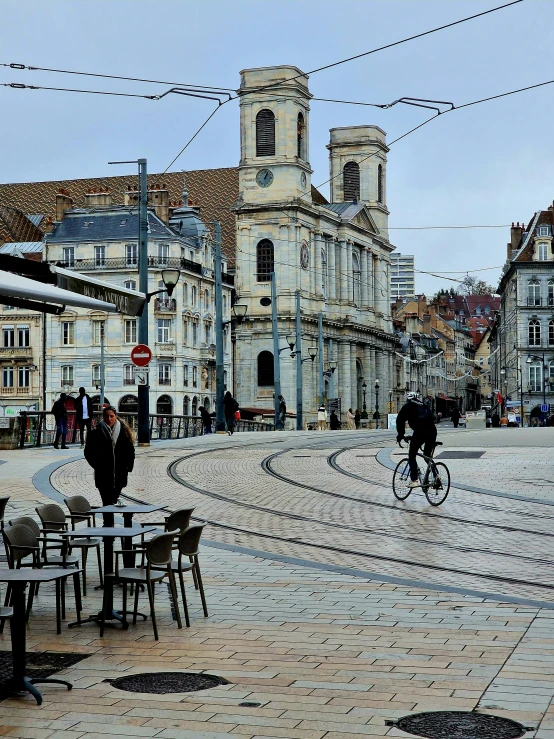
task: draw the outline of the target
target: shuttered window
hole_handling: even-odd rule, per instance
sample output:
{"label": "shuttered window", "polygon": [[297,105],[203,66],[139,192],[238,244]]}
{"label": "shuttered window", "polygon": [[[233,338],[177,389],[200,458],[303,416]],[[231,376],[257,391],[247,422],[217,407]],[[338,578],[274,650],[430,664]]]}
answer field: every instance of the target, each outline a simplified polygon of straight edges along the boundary
{"label": "shuttered window", "polygon": [[297,157],[303,160],[306,160],[306,139],[305,141],[306,128],[303,114],[301,112],[298,114],[297,127]]}
{"label": "shuttered window", "polygon": [[275,117],[273,112],[268,109],[262,109],[256,116],[256,157],[275,156]]}
{"label": "shuttered window", "polygon": [[377,194],[377,199],[379,203],[383,203],[383,169],[382,164],[378,164],[378,169]]}
{"label": "shuttered window", "polygon": [[343,170],[343,179],[344,201],[351,201],[359,199],[360,193],[360,171],[359,166],[356,162],[352,161],[346,163]]}
{"label": "shuttered window", "polygon": [[257,282],[263,282],[270,281],[272,272],[274,271],[274,247],[272,242],[267,239],[262,239],[257,246]]}

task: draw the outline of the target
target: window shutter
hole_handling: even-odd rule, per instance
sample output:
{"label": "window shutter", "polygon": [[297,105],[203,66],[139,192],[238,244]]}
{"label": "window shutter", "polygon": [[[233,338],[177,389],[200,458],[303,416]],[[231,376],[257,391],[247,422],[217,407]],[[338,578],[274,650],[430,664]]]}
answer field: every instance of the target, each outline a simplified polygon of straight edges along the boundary
{"label": "window shutter", "polygon": [[273,112],[268,109],[263,109],[256,115],[256,157],[275,156],[275,117]]}
{"label": "window shutter", "polygon": [[358,163],[352,161],[345,164],[343,171],[343,179],[344,201],[351,201],[359,199],[360,195],[360,171]]}

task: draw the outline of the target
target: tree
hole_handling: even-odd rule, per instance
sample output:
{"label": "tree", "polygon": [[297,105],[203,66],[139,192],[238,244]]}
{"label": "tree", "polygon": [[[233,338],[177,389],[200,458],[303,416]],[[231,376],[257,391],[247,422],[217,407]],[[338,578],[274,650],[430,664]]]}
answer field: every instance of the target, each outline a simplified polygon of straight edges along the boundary
{"label": "tree", "polygon": [[468,274],[458,286],[459,291],[463,295],[492,295],[496,292],[495,288],[489,285],[482,280],[474,276]]}
{"label": "tree", "polygon": [[442,298],[446,298],[453,297],[459,294],[454,287],[449,288],[451,289],[439,289],[433,296],[432,300],[437,301]]}

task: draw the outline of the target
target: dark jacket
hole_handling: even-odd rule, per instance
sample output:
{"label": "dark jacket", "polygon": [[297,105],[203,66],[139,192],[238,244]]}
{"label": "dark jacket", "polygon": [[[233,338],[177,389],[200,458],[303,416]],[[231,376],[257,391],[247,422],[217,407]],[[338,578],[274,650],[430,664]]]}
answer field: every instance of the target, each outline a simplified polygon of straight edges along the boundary
{"label": "dark jacket", "polygon": [[336,430],[340,429],[340,422],[335,412],[333,411],[330,416],[330,429],[332,430]]}
{"label": "dark jacket", "polygon": [[94,470],[95,485],[99,489],[109,489],[126,487],[128,479],[128,474],[133,469],[135,457],[135,450],[133,444],[122,425],[116,444],[114,448],[111,440],[102,429],[102,423],[99,423],[87,436],[84,455],[90,465]]}
{"label": "dark jacket", "polygon": [[200,417],[201,415],[202,422],[205,427],[211,427],[212,423],[212,419],[210,415],[206,409],[202,406],[200,406],[199,411]]}
{"label": "dark jacket", "polygon": [[237,401],[231,396],[225,396],[224,401],[224,408],[225,418],[234,420],[234,416],[235,412],[239,409],[239,405]]}
{"label": "dark jacket", "polygon": [[87,400],[88,416],[89,419],[92,419],[92,402],[90,397],[87,393],[83,396],[79,395],[75,399],[74,403],[77,421],[79,422],[83,420],[83,406],[82,399],[84,396]]}
{"label": "dark jacket", "polygon": [[402,407],[397,417],[396,424],[398,437],[404,437],[406,422],[413,431],[414,434],[420,436],[429,436],[436,435],[436,431],[432,409],[428,403],[409,401]]}
{"label": "dark jacket", "polygon": [[450,413],[450,417],[453,422],[455,422],[459,421],[460,417],[461,417],[458,408],[455,407]]}
{"label": "dark jacket", "polygon": [[65,402],[59,399],[54,402],[52,409],[52,412],[56,421],[63,420],[67,420],[67,410],[65,404]]}

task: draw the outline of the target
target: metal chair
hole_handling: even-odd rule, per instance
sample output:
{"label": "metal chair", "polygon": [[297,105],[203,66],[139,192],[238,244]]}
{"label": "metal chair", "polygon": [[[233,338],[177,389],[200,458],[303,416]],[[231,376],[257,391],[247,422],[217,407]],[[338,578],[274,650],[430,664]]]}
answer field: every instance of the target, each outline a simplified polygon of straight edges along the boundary
{"label": "metal chair", "polygon": [[7,497],[1,497],[0,500],[0,529],[1,531],[4,527],[4,519],[6,507],[8,502],[10,498],[10,496],[5,496]]}
{"label": "metal chair", "polygon": [[78,495],[69,498],[65,498],[64,501],[69,511],[69,517],[70,517],[73,531],[75,528],[75,523],[86,521],[87,526],[96,526],[95,512],[87,499],[83,496]]}
{"label": "metal chair", "polygon": [[[60,506],[56,504],[46,504],[35,509],[43,525],[43,530],[47,535],[61,531],[68,531],[67,519],[68,517]],[[70,549],[77,548],[81,549],[82,560],[82,567],[83,595],[86,596],[87,553],[89,549],[96,548],[100,584],[103,585],[103,575],[100,548],[101,540],[98,538],[85,537],[71,540]]]}
{"label": "metal chair", "polygon": [[[139,594],[140,590],[139,585],[145,584],[148,591],[150,610],[155,640],[159,639],[154,603],[154,584],[164,579],[168,574],[178,627],[182,629],[174,573],[172,567],[172,558],[173,544],[177,531],[157,535],[147,542],[145,547],[146,567],[124,568],[120,570],[118,574],[113,576],[114,581],[123,584],[123,614],[127,613],[127,582],[135,586],[135,592],[133,616],[133,624],[136,624]],[[106,600],[104,600],[100,632],[100,636],[103,636],[106,611]]]}
{"label": "metal chair", "polygon": [[[3,529],[2,533],[9,569],[18,569],[24,566],[31,566],[37,568],[52,566],[51,562],[46,564],[40,557],[40,541],[45,538],[36,536],[32,528],[20,523]],[[65,618],[65,578],[62,585],[58,579],[56,582],[56,610],[57,634],[61,633],[61,620]],[[78,577],[74,579],[75,598],[77,615],[79,621],[81,606],[79,582]],[[32,584],[29,591],[26,615],[28,621],[34,598],[39,589]],[[62,567],[69,567],[78,565],[78,557],[64,556]],[[11,601],[12,587],[8,584],[4,607],[8,607]],[[5,619],[0,616],[2,620],[0,627],[0,634],[3,630]],[[33,562],[25,563],[21,561],[30,556]],[[66,542],[61,541],[61,546],[65,547]],[[60,563],[54,566],[60,567]]]}
{"label": "metal chair", "polygon": [[[180,534],[177,542],[179,554],[177,562],[172,562],[172,571],[178,573],[185,617],[186,626],[190,628],[190,622],[184,584],[184,573],[190,571],[193,575],[195,588],[199,590],[203,608],[204,616],[208,618],[208,612],[200,569],[198,558],[199,550],[199,544],[203,529],[207,523],[204,523],[190,527]],[[189,562],[183,563],[183,557],[189,557]]]}
{"label": "metal chair", "polygon": [[[175,511],[165,518],[163,522],[157,521],[140,522],[141,527],[147,527],[156,526],[161,527],[164,532],[177,531],[181,534],[189,525],[190,519],[195,507],[181,509]],[[134,550],[143,550],[147,540],[145,534],[143,534],[139,543],[133,545]],[[119,555],[121,551],[115,551],[116,562],[115,571],[118,572]],[[141,567],[144,567],[144,552],[141,561]],[[177,543],[174,541],[174,549],[177,549]]]}
{"label": "metal chair", "polygon": [[[38,566],[49,566],[64,567],[78,565],[78,557],[70,554],[70,546],[69,542],[63,539],[58,539],[43,537],[41,529],[34,519],[28,516],[23,516],[8,522],[9,526],[24,525],[31,529],[37,540],[41,545],[40,562]],[[19,566],[36,566],[32,563],[27,563],[20,561]],[[48,550],[60,551],[57,555],[48,554]],[[36,586],[38,592],[38,582]]]}

